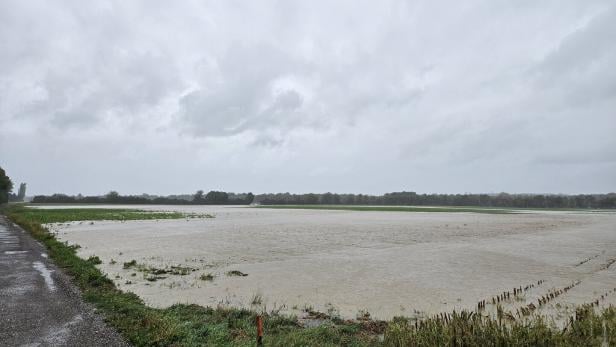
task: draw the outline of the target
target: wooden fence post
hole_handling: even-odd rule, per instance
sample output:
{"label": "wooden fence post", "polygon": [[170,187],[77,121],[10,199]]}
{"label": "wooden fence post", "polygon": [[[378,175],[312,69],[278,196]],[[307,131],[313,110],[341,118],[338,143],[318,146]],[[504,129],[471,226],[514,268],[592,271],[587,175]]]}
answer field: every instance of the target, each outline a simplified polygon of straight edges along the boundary
{"label": "wooden fence post", "polygon": [[263,346],[263,319],[261,315],[257,315],[256,317],[257,333],[257,345],[258,347]]}

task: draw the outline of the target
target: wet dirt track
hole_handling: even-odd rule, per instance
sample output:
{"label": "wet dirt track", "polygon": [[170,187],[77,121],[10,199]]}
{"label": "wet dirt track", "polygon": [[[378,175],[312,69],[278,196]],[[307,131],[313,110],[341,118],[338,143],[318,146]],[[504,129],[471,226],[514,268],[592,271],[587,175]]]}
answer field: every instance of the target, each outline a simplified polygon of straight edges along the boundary
{"label": "wet dirt track", "polygon": [[94,312],[93,308],[82,301],[78,289],[70,283],[70,279],[48,260],[45,248],[20,228],[8,221],[4,216],[0,216],[0,345],[5,346],[128,346],[116,332],[105,324],[100,316]]}

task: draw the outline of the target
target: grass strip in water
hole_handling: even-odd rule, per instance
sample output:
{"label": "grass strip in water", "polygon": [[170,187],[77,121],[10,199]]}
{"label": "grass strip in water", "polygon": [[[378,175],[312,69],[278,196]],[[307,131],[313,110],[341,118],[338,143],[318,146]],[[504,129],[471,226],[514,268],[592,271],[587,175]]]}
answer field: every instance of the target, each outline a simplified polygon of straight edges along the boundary
{"label": "grass strip in water", "polygon": [[374,211],[397,212],[441,212],[452,213],[459,212],[493,214],[504,214],[515,213],[515,210],[505,209],[461,207],[437,207],[397,206],[366,206],[344,205],[258,205],[257,208],[284,209],[300,209],[323,210],[334,210],[357,211]]}
{"label": "grass strip in water", "polygon": [[41,224],[52,223],[60,223],[76,221],[98,221],[102,220],[113,221],[145,220],[168,219],[197,218],[211,218],[214,216],[207,214],[203,214],[185,213],[173,211],[150,211],[134,209],[117,209],[95,208],[30,208],[23,206],[14,206],[12,209],[28,220]]}

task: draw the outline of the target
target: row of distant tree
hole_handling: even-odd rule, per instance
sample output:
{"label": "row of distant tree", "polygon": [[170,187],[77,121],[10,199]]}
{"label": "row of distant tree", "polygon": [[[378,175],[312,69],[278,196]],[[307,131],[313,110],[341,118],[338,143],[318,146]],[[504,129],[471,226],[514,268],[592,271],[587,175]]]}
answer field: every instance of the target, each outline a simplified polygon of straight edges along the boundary
{"label": "row of distant tree", "polygon": [[276,194],[260,194],[255,197],[255,202],[260,204],[293,205],[313,204],[336,205],[372,205],[455,206],[511,207],[518,208],[575,208],[612,209],[616,208],[616,193],[602,194],[581,194],[577,195],[513,194],[502,193],[498,194],[418,194],[414,192],[395,192],[382,195],[344,194],[325,193],[321,194],[292,194],[288,193]]}
{"label": "row of distant tree", "polygon": [[176,196],[154,196],[145,194],[141,195],[120,195],[117,191],[112,191],[103,196],[90,196],[57,194],[49,195],[38,195],[33,197],[32,203],[67,203],[71,204],[80,203],[130,204],[161,204],[174,205],[178,204],[221,205],[246,205],[253,202],[254,196],[252,193],[246,193],[238,194],[219,191],[211,191],[206,194],[201,189],[193,195]]}
{"label": "row of distant tree", "polygon": [[[567,195],[553,194],[509,194],[505,193],[495,194],[418,194],[414,192],[395,192],[382,195],[344,194],[325,193],[321,194],[293,194],[287,193],[254,195],[250,193],[237,194],[220,191],[210,191],[206,193],[200,190],[192,195],[155,196],[146,194],[140,195],[121,195],[114,190],[103,196],[72,196],[61,194],[35,196],[31,202],[38,203],[96,203],[119,204],[155,204],[244,205],[255,203],[266,205],[370,205],[457,206],[507,207],[520,208],[573,208],[616,209],[616,193]],[[0,180],[0,200],[2,197],[2,182]]]}
{"label": "row of distant tree", "polygon": [[25,200],[26,190],[26,183],[21,183],[17,193],[12,193],[13,183],[10,178],[6,173],[5,170],[0,167],[0,204],[8,202],[21,202]]}

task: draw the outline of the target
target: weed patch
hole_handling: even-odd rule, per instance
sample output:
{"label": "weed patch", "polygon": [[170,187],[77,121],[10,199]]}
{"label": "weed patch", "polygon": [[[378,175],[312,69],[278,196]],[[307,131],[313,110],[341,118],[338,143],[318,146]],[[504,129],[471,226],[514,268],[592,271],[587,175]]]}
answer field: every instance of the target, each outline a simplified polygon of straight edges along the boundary
{"label": "weed patch", "polygon": [[98,256],[90,256],[86,261],[94,265],[98,265],[103,263],[102,262]]}
{"label": "weed patch", "polygon": [[131,261],[123,263],[123,268],[125,269],[129,269],[136,266],[137,264],[136,260],[131,260]]}
{"label": "weed patch", "polygon": [[210,273],[206,273],[208,274],[203,274],[199,276],[199,279],[203,281],[212,281],[214,280],[214,276]]}
{"label": "weed patch", "polygon": [[249,275],[247,274],[237,270],[231,270],[231,271],[226,272],[227,276],[235,276],[244,277]]}

